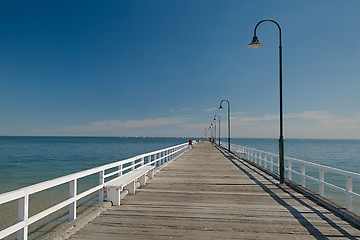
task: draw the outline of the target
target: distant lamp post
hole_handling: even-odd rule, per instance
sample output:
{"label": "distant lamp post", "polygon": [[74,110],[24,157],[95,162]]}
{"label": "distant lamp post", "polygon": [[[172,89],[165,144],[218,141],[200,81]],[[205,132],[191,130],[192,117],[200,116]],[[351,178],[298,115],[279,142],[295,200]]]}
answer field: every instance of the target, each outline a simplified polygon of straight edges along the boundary
{"label": "distant lamp post", "polygon": [[[219,132],[218,144],[220,147],[220,139],[221,141],[220,132],[220,115],[215,115],[214,117],[214,121],[216,121],[216,117],[218,117],[218,134]],[[216,130],[215,133],[216,135]]]}
{"label": "distant lamp post", "polygon": [[220,102],[220,106],[219,109],[220,109],[224,108],[222,106],[222,102],[226,101],[228,105],[228,149],[229,153],[231,149],[230,146],[230,104],[228,100],[223,100]]}
{"label": "distant lamp post", "polygon": [[213,121],[212,123],[214,127],[214,132],[213,133],[214,139],[214,143],[216,143],[216,121]]}
{"label": "distant lamp post", "polygon": [[270,19],[266,19],[259,22],[258,22],[254,29],[254,35],[252,41],[248,46],[250,48],[258,48],[264,45],[260,43],[257,37],[256,32],[257,28],[261,23],[266,22],[271,22],[277,25],[277,26],[279,30],[279,79],[280,101],[280,126],[279,147],[279,160],[280,184],[281,184],[285,183],[284,172],[284,149],[283,128],[283,107],[282,86],[282,41],[281,28],[279,24],[275,21]]}

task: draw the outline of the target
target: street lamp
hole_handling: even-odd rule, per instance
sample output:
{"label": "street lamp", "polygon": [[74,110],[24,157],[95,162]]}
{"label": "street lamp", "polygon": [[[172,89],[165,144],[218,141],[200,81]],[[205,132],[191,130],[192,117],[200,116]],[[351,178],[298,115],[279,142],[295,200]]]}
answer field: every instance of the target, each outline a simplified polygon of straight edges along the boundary
{"label": "street lamp", "polygon": [[[215,124],[213,125],[214,127],[214,143],[216,143],[216,121],[212,121],[214,122],[211,124]],[[214,118],[214,120],[215,120],[215,119]]]}
{"label": "street lamp", "polygon": [[[216,121],[216,117],[218,117],[218,122],[219,126],[218,129],[219,127],[218,131],[219,133],[218,144],[220,147],[220,138],[221,140],[220,133],[220,125],[221,127],[220,122],[220,115],[215,115],[214,117],[214,121]],[[216,132],[215,133],[216,135]]]}
{"label": "street lamp", "polygon": [[254,29],[254,34],[252,42],[247,46],[250,48],[258,48],[264,45],[260,43],[257,37],[256,32],[257,28],[261,23],[266,22],[271,22],[277,25],[277,26],[279,30],[279,80],[280,102],[280,126],[279,147],[279,159],[280,180],[280,184],[281,184],[285,183],[284,172],[284,149],[283,128],[283,108],[282,87],[282,46],[281,29],[280,25],[274,20],[270,19],[264,19],[266,20],[262,20],[258,23],[257,24]]}
{"label": "street lamp", "polygon": [[210,142],[212,142],[213,134],[213,127],[212,129],[213,123],[211,123],[209,127],[210,135]]}
{"label": "street lamp", "polygon": [[228,100],[222,100],[220,103],[220,105],[219,109],[220,109],[224,108],[222,106],[222,102],[225,101],[227,102],[228,106],[228,150],[230,153],[230,104]]}

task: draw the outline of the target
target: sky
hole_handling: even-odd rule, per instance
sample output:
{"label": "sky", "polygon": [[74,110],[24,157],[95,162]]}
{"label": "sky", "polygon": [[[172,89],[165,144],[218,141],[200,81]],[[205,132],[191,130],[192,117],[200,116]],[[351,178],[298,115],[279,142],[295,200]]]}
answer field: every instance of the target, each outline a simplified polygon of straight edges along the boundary
{"label": "sky", "polygon": [[232,137],[275,138],[279,137],[279,31],[276,25],[270,22],[259,24],[257,35],[264,47],[256,49],[247,48],[252,39],[255,25],[262,19],[272,19],[278,22],[282,29],[284,138],[360,138],[360,0],[304,0],[300,1],[278,0],[241,1],[237,0],[115,0],[102,1],[83,0],[42,1],[0,1],[0,135],[21,136],[142,136],[203,137],[210,134],[208,129],[215,115],[220,115],[221,137],[227,137],[227,105],[225,101],[222,111],[218,109],[221,100],[228,100],[230,104]]}

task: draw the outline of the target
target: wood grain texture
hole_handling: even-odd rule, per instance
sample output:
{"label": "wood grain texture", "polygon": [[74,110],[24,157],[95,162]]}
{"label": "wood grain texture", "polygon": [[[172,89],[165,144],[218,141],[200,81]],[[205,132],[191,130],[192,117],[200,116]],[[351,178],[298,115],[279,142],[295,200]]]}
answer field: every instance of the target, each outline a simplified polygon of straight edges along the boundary
{"label": "wood grain texture", "polygon": [[268,239],[360,239],[360,230],[286,186],[279,186],[276,180],[250,165],[231,156],[221,151],[205,141],[189,151],[157,173],[154,179],[149,181],[145,187],[138,189],[135,195],[128,195],[119,207],[111,207],[72,236],[72,240],[111,239],[154,239],[158,240],[165,239]]}

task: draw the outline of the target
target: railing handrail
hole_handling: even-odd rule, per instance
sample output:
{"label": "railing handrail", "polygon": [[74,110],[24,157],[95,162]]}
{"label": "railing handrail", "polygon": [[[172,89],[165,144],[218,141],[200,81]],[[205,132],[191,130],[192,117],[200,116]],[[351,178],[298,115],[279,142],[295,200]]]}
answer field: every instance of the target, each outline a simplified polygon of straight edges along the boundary
{"label": "railing handrail", "polygon": [[[309,179],[319,184],[319,194],[324,197],[325,196],[324,187],[325,185],[335,190],[345,193],[345,206],[348,210],[352,211],[353,205],[353,197],[360,198],[360,193],[353,192],[353,179],[360,179],[360,174],[353,172],[340,169],[319,164],[306,161],[291,157],[284,157],[285,161],[287,161],[288,165],[285,169],[288,171],[288,179],[292,181],[292,173],[300,175],[301,179],[301,183],[300,184],[304,187],[306,187],[306,179]],[[275,156],[275,159],[279,160],[279,155],[275,153],[267,152],[262,150],[256,149],[234,144],[231,144],[231,150],[236,153],[241,154],[244,159],[256,163],[261,166],[266,168],[272,172],[274,166],[279,166],[279,164],[273,161]],[[345,177],[345,188],[341,187],[325,181],[325,173],[331,173],[339,175]],[[319,177],[317,178],[313,176],[306,175],[306,166],[312,167],[318,170]],[[300,172],[293,169],[292,163],[296,163],[300,165]],[[270,155],[270,160],[266,158]],[[270,164],[270,170],[268,167]]]}
{"label": "railing handrail", "polygon": [[30,195],[50,188],[58,186],[67,182],[71,179],[77,179],[85,177],[101,171],[113,168],[119,165],[120,161],[122,165],[147,156],[156,154],[161,152],[167,150],[180,146],[186,145],[186,143],[175,146],[163,149],[135,156],[97,167],[70,174],[60,177],[35,184],[15,190],[8,192],[0,194],[0,204],[1,204],[20,198],[15,196],[24,196],[26,193]]}
{"label": "railing handrail", "polygon": [[[99,201],[103,200],[103,188],[106,178],[115,175],[114,173],[122,174],[125,171],[129,171],[143,165],[150,165],[155,164],[159,166],[175,158],[188,149],[187,147],[188,143],[181,144],[142,154],[122,160],[85,170],[60,177],[42,182],[16,190],[0,194],[0,204],[8,203],[15,200],[19,201],[19,206],[18,213],[19,219],[18,223],[12,225],[4,229],[0,229],[0,239],[10,235],[18,231],[18,239],[27,239],[28,232],[28,226],[37,221],[64,207],[69,206],[69,220],[76,220],[76,201],[85,197],[95,192],[100,190],[99,195]],[[41,212],[29,217],[29,195],[64,184],[69,183],[72,190],[72,195],[62,202],[48,208]],[[77,194],[77,180],[94,174],[99,174],[99,182],[96,186]],[[118,167],[118,169],[106,175],[104,171]],[[146,164],[145,163],[145,158],[148,157]],[[124,167],[127,163],[128,166]]]}
{"label": "railing handrail", "polygon": [[[323,168],[332,172],[337,173],[344,175],[348,175],[353,177],[356,178],[360,179],[360,173],[357,173],[345,170],[332,167],[315,163],[299,159],[292,157],[286,157],[286,159],[290,159],[290,160],[306,164],[306,165],[313,166],[319,168]],[[270,155],[278,157],[279,155],[275,153],[268,152],[263,150],[252,148],[241,146],[242,145],[231,144],[231,145],[243,148],[243,149],[247,149],[259,152]]]}
{"label": "railing handrail", "polygon": [[360,179],[360,174],[358,173],[353,172],[345,170],[332,167],[315,163],[310,162],[306,161],[291,157],[287,157],[285,158],[296,162],[303,163],[306,165],[315,167],[319,169],[322,168],[325,170],[327,170],[330,172],[331,172],[346,176],[352,176],[353,178]]}

